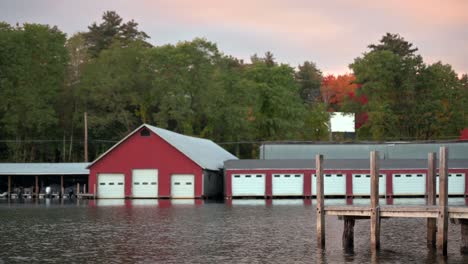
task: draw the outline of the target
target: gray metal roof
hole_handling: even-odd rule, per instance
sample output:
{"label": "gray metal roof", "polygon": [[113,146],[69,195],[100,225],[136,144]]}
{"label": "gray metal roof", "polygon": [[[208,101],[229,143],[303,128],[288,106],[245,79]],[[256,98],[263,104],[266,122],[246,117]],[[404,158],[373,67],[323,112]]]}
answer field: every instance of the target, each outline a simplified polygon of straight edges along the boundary
{"label": "gray metal roof", "polygon": [[237,159],[237,157],[233,155],[212,141],[207,139],[188,136],[177,133],[171,131],[146,124],[143,124],[117,143],[94,161],[88,166],[90,167],[107,154],[143,127],[147,128],[177,149],[197,164],[204,169],[213,170],[218,170],[223,168],[223,161]]}
{"label": "gray metal roof", "polygon": [[91,163],[0,163],[0,175],[89,175],[89,171],[86,167]]}
{"label": "gray metal roof", "polygon": [[440,146],[448,146],[449,154],[450,159],[468,159],[468,142],[448,142],[428,143],[394,142],[392,143],[374,143],[350,144],[346,143],[342,144],[265,144],[260,147],[260,159],[307,159],[314,158],[316,154],[322,154],[327,159],[368,159],[370,151],[379,151],[380,159],[426,159],[429,152],[435,152],[438,154]]}
{"label": "gray metal roof", "polygon": [[146,125],[146,127],[158,135],[203,168],[211,170],[218,170],[223,168],[223,162],[227,160],[236,159],[238,158],[233,155],[212,141],[211,140],[188,136],[180,134],[154,126]]}
{"label": "gray metal roof", "polygon": [[[275,160],[229,160],[224,163],[226,170],[255,169],[315,169],[315,160],[295,159],[279,159]],[[325,159],[323,165],[325,169],[351,169],[356,170],[360,169],[364,170],[369,169],[370,164],[369,159]],[[380,169],[423,169],[427,168],[427,160],[423,159],[396,159],[392,160],[380,160]],[[453,159],[448,161],[449,169],[463,168],[468,168],[468,159],[463,160],[457,159],[458,160]]]}

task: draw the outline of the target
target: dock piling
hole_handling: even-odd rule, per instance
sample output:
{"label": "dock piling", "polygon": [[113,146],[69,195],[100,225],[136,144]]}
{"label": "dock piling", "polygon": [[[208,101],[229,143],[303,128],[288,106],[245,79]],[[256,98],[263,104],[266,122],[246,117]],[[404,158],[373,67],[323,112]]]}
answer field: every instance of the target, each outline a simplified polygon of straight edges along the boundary
{"label": "dock piling", "polygon": [[11,175],[8,175],[8,198],[10,198],[11,194],[11,190],[12,192],[11,187],[11,182],[12,178],[11,180]]}
{"label": "dock piling", "polygon": [[371,246],[372,250],[380,249],[380,218],[379,195],[379,156],[378,151],[372,151],[370,155],[370,163],[371,185],[371,218],[370,216],[371,224]]}
{"label": "dock piling", "polygon": [[[370,159],[371,188],[370,193],[371,203],[370,207],[363,205],[324,206],[324,184],[322,163],[323,159],[322,155],[317,155],[316,160],[317,194],[317,247],[323,250],[325,243],[325,224],[324,219],[325,215],[334,216],[344,220],[344,227],[342,239],[342,244],[345,251],[349,252],[353,252],[354,240],[354,229],[355,221],[361,219],[370,219],[371,251],[374,256],[380,247],[380,226],[382,218],[426,218],[428,223],[427,230],[427,244],[430,251],[434,251],[434,240],[436,243],[437,254],[444,259],[447,253],[448,220],[461,224],[461,244],[460,253],[468,255],[468,208],[464,207],[448,207],[448,150],[445,146],[440,148],[439,171],[439,204],[436,206],[436,157],[435,153],[428,153],[428,183],[427,204],[423,206],[411,206],[379,205],[379,153],[376,151],[371,152]],[[428,221],[431,219],[435,221]]]}
{"label": "dock piling", "polygon": [[342,243],[343,249],[347,252],[352,252],[354,248],[354,232],[355,218],[353,217],[348,217],[344,216],[343,218],[344,222],[344,227],[343,232]]}
{"label": "dock piling", "polygon": [[64,198],[64,177],[62,174],[60,177],[60,185],[61,189],[60,190],[60,194],[61,198]]}
{"label": "dock piling", "polygon": [[[428,206],[436,206],[436,153],[432,152],[428,153],[428,157],[427,188],[427,200],[426,202]],[[427,248],[436,248],[436,234],[437,226],[435,218],[427,218]]]}
{"label": "dock piling", "polygon": [[447,208],[448,198],[448,153],[447,147],[441,147],[440,150],[439,175],[439,212],[437,220],[437,251],[439,255],[447,256],[447,244],[448,222],[448,212]]}
{"label": "dock piling", "polygon": [[316,224],[317,232],[317,246],[322,249],[325,248],[325,218],[324,203],[324,199],[323,164],[323,155],[316,155],[316,188],[317,210],[316,208],[317,218]]}
{"label": "dock piling", "polygon": [[468,220],[466,219],[460,219],[461,231],[461,244],[460,253],[466,255],[468,254]]}

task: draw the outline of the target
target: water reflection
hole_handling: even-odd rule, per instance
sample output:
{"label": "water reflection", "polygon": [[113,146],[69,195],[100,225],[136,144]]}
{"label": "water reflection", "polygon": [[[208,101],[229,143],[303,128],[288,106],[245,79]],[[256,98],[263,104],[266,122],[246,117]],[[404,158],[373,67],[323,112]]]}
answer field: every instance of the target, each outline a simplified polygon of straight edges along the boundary
{"label": "water reflection", "polygon": [[[80,200],[67,200],[63,201],[51,199],[36,201],[0,201],[0,230],[1,238],[0,263],[48,262],[53,263],[73,262],[78,263],[189,263],[314,263],[468,263],[468,258],[459,254],[460,236],[460,225],[449,224],[449,257],[441,258],[426,248],[425,219],[386,219],[382,221],[381,250],[373,253],[370,249],[369,220],[356,220],[355,229],[354,251],[344,251],[342,247],[343,222],[332,216],[326,216],[327,233],[326,250],[317,250],[315,232],[315,200],[304,199],[250,200],[238,199],[223,201],[183,200],[98,200],[94,201]],[[344,205],[350,202],[345,199],[326,199],[326,204]],[[424,201],[394,199],[393,204],[417,204]],[[367,204],[369,199],[354,199],[353,204]],[[465,203],[464,199],[450,199],[449,203]]]}

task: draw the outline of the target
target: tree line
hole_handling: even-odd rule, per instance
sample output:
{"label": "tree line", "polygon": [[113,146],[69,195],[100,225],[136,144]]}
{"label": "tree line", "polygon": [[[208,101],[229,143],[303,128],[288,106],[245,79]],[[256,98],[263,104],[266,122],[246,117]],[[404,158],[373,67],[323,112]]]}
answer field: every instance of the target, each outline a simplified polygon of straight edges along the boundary
{"label": "tree line", "polygon": [[149,36],[138,28],[138,23],[132,20],[125,22],[116,12],[108,11],[103,14],[102,21],[89,25],[88,30],[68,37],[55,26],[34,24],[12,25],[0,22],[0,160],[15,162],[67,162],[83,160],[83,113],[88,114],[90,160],[95,158],[143,122],[184,134],[210,138],[238,156],[245,158],[254,158],[258,150],[258,142],[286,140],[303,141],[319,141],[328,139],[328,120],[330,111],[344,111],[358,113],[357,139],[369,140],[402,139],[433,139],[458,136],[467,123],[468,75],[459,78],[450,65],[439,63],[426,65],[414,47],[397,34],[386,34],[379,43],[368,46],[370,50],[357,58],[349,67],[355,73],[338,76],[324,76],[314,62],[308,61],[295,67],[277,62],[269,51],[262,56],[254,54],[249,62],[225,54],[218,49],[216,44],[201,38],[153,47],[148,41]]}

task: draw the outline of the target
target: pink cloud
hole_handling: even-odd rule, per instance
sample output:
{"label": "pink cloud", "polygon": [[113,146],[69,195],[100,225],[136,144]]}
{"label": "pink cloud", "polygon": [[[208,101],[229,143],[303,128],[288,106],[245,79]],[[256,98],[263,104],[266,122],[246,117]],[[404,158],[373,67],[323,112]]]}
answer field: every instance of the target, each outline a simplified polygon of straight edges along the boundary
{"label": "pink cloud", "polygon": [[[204,26],[210,26],[225,27],[231,29],[255,31],[264,34],[279,34],[284,33],[291,34],[287,37],[304,37],[325,39],[330,38],[342,31],[342,27],[320,12],[309,8],[306,9],[297,7],[288,2],[284,1],[259,0],[253,1],[242,0],[234,1],[226,1],[206,0],[200,1],[181,0],[177,1],[163,1],[165,7],[172,17],[176,16],[179,20]],[[151,6],[151,1],[147,3]]]}
{"label": "pink cloud", "polygon": [[404,17],[415,22],[430,25],[443,25],[441,26],[453,25],[468,24],[468,18],[467,14],[468,6],[468,1],[464,0],[400,0],[386,1],[364,0],[351,0],[353,4],[362,8],[370,9],[376,9],[385,12]]}

